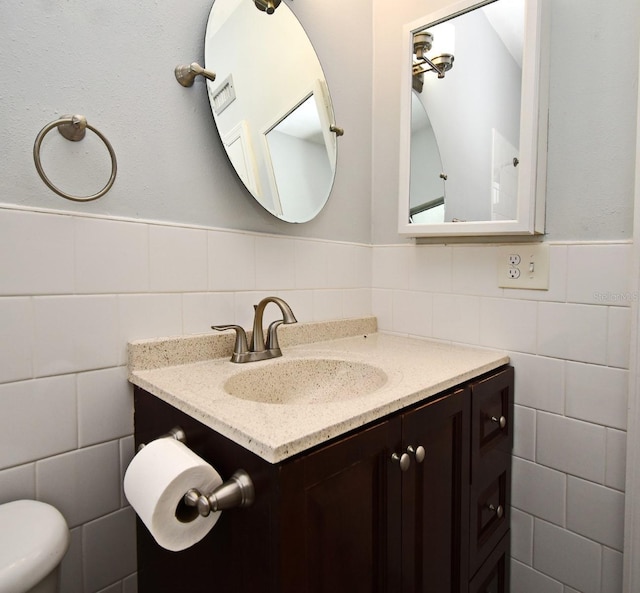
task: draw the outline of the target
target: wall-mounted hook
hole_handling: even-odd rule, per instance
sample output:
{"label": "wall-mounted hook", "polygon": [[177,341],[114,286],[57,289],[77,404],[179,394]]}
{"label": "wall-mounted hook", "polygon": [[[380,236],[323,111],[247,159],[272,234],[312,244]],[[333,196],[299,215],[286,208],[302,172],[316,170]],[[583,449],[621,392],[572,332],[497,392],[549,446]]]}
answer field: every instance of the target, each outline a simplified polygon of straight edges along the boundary
{"label": "wall-mounted hook", "polygon": [[195,62],[188,65],[180,65],[176,66],[174,73],[177,81],[184,87],[189,87],[193,85],[195,79],[198,75],[202,75],[209,80],[214,81],[216,77],[216,74],[210,71],[205,69]]}

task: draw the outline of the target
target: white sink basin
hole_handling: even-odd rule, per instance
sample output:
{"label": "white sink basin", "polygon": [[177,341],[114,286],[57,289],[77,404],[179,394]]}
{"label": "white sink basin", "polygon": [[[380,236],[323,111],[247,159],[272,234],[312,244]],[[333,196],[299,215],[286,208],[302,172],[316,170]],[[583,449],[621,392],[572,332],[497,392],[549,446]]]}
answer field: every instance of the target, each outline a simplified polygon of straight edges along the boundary
{"label": "white sink basin", "polygon": [[241,399],[270,404],[308,404],[338,402],[373,393],[386,384],[388,379],[386,373],[377,367],[361,362],[331,359],[302,358],[295,359],[272,361],[259,367],[244,370],[228,379],[222,388],[230,395]]}

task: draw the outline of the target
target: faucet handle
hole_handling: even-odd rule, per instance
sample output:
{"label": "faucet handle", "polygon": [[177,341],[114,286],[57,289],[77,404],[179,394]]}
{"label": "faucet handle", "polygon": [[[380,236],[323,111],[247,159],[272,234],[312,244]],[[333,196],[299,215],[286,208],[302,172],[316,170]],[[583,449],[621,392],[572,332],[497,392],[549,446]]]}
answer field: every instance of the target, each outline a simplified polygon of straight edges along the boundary
{"label": "faucet handle", "polygon": [[244,354],[248,352],[248,345],[246,333],[244,329],[240,326],[231,324],[232,325],[225,325],[211,326],[211,330],[212,329],[219,331],[223,331],[233,329],[236,333],[236,337],[234,347],[234,355],[240,354]]}
{"label": "faucet handle", "polygon": [[266,350],[280,350],[277,334],[277,330],[280,325],[284,323],[284,319],[280,319],[272,322],[268,327],[267,334],[267,338],[265,346]]}

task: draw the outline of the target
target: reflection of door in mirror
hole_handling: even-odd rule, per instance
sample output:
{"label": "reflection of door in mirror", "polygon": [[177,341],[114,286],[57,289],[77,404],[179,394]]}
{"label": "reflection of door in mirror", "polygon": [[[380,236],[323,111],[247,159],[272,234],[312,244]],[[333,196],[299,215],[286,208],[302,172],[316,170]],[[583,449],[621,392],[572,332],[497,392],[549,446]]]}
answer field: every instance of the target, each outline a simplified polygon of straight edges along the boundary
{"label": "reflection of door in mirror", "polygon": [[265,155],[267,165],[271,165],[272,194],[275,207],[289,220],[301,220],[310,213],[317,214],[324,204],[325,192],[318,192],[316,188],[330,188],[333,180],[333,166],[329,159],[328,148],[325,142],[320,114],[324,108],[322,98],[317,102],[317,94],[312,94],[288,113],[274,126],[265,133],[267,148]]}
{"label": "reflection of door in mirror", "polygon": [[[492,164],[501,158],[505,146],[517,147],[519,143],[522,43],[524,16],[523,0],[500,0],[426,28],[433,38],[434,52],[455,54],[454,67],[442,78],[428,72],[424,74],[424,84],[421,98],[429,115],[447,174],[446,221],[487,221],[495,219],[492,203],[496,196]],[[512,208],[502,209],[498,215],[501,220],[506,216],[515,219],[518,213]],[[504,140],[497,149],[501,155],[494,154],[493,129]],[[456,47],[435,47],[440,39],[452,39]],[[511,179],[517,185],[517,171],[512,165]],[[517,156],[517,148],[508,161]]]}
{"label": "reflection of door in mirror", "polygon": [[[207,82],[210,101],[217,129],[230,159],[240,178],[256,200],[273,215],[288,222],[305,222],[317,215],[329,197],[335,172],[336,158],[335,135],[328,129],[335,123],[330,99],[321,65],[305,32],[290,8],[283,1],[272,15],[260,10],[250,0],[215,0],[209,18],[205,39],[205,66],[218,74],[215,82]],[[302,111],[301,104],[310,94],[317,105],[314,125],[323,127],[319,136],[325,138],[322,150],[315,144],[316,150],[304,149],[294,153],[281,150],[285,143],[284,126],[290,127]],[[323,169],[322,183],[313,184],[308,183],[300,203],[284,187],[300,189],[299,176],[318,169]],[[275,133],[267,141],[264,134],[270,129]],[[293,142],[291,132],[287,131],[288,141]],[[275,140],[275,134],[279,135],[279,142]],[[273,191],[277,184],[278,194]],[[277,143],[279,148],[270,148]]]}
{"label": "reflection of door in mirror", "polygon": [[410,208],[409,217],[410,222],[423,223],[443,222],[445,215],[445,177],[437,141],[426,110],[415,90],[412,94],[411,126]]}

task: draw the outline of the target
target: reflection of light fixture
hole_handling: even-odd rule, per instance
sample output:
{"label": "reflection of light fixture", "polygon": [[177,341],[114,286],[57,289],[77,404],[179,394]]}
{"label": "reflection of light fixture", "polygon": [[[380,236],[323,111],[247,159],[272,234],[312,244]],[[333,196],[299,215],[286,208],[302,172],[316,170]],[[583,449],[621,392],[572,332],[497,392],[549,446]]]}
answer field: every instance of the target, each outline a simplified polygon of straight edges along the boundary
{"label": "reflection of light fixture", "polygon": [[258,9],[267,13],[268,14],[273,14],[279,5],[282,0],[254,0],[255,5]]}
{"label": "reflection of light fixture", "polygon": [[418,76],[431,71],[437,72],[438,78],[444,78],[446,72],[453,68],[454,56],[450,53],[443,53],[432,58],[427,57],[427,53],[432,49],[434,40],[433,34],[427,31],[422,31],[414,35],[414,48],[415,61],[413,67],[413,75]]}

